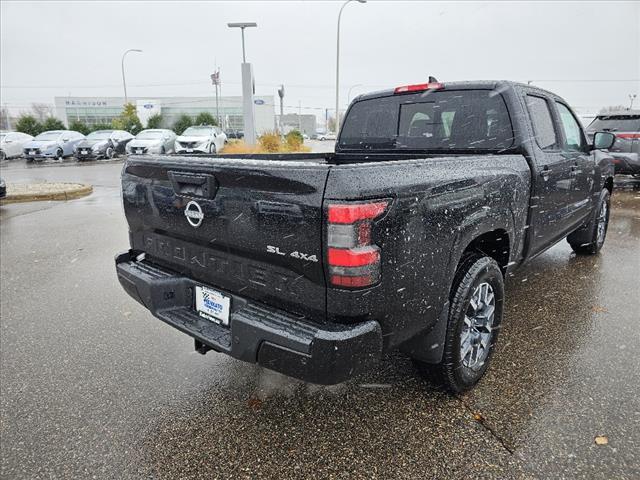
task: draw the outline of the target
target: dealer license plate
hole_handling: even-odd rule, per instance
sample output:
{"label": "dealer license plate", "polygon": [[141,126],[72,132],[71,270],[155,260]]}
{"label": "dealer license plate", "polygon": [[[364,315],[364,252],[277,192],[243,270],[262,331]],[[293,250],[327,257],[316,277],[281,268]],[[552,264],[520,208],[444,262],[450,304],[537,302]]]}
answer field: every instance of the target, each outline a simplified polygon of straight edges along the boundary
{"label": "dealer license plate", "polygon": [[217,323],[227,326],[229,325],[230,301],[230,297],[226,296],[219,292],[203,286],[196,286],[195,293],[195,307],[199,315]]}

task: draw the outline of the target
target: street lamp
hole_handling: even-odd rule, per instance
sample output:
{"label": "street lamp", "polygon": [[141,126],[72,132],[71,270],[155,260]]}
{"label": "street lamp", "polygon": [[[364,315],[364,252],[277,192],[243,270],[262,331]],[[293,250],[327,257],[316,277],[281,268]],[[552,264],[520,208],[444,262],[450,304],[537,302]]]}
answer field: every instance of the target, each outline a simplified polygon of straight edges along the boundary
{"label": "street lamp", "polygon": [[242,33],[242,45],[243,59],[243,63],[246,63],[245,52],[245,47],[244,32],[245,28],[250,27],[257,27],[257,23],[253,22],[238,22],[234,23],[228,23],[228,27],[231,28],[240,28]]}
{"label": "street lamp", "polygon": [[[346,5],[355,0],[348,0],[343,3],[340,9],[338,17],[337,28],[337,38],[336,61],[336,110],[336,119],[335,123],[336,127],[336,132],[338,131],[339,123],[339,76],[340,54],[340,24],[342,12]],[[366,3],[367,0],[356,0],[357,2],[362,3]]]}
{"label": "street lamp", "polygon": [[124,61],[127,54],[127,53],[132,52],[136,52],[140,53],[143,51],[139,49],[130,49],[126,51],[125,51],[123,55],[122,54],[121,66],[123,83],[125,100],[125,105],[128,104],[128,100],[126,84],[124,65]]}
{"label": "street lamp", "polygon": [[243,114],[244,134],[244,139],[247,144],[252,145],[256,143],[255,115],[254,106],[254,81],[252,65],[246,62],[244,30],[249,27],[257,27],[257,23],[253,22],[238,22],[236,23],[228,23],[228,28],[240,28],[242,32],[242,49],[243,61],[241,65],[242,81]]}
{"label": "street lamp", "polygon": [[629,94],[630,104],[629,110],[631,110],[633,109],[633,105],[635,98],[636,100],[637,94]]}

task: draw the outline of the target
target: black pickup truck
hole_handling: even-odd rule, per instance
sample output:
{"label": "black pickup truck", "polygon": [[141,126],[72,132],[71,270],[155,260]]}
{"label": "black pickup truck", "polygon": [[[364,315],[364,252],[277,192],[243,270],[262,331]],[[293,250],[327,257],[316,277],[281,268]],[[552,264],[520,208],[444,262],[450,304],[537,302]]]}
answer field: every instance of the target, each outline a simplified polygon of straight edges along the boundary
{"label": "black pickup truck", "polygon": [[130,250],[115,257],[118,279],[126,291],[159,319],[194,338],[197,352],[215,350],[313,383],[338,384],[377,363],[384,351],[400,348],[456,392],[471,388],[485,372],[502,321],[505,275],[566,237],[576,254],[596,254],[603,245],[606,236],[614,170],[607,151],[615,140],[612,133],[595,133],[593,145],[588,144],[582,127],[565,101],[549,92],[510,81],[413,84],[357,97],[348,108],[333,154],[162,156],[128,157],[122,171],[123,202],[130,233]]}

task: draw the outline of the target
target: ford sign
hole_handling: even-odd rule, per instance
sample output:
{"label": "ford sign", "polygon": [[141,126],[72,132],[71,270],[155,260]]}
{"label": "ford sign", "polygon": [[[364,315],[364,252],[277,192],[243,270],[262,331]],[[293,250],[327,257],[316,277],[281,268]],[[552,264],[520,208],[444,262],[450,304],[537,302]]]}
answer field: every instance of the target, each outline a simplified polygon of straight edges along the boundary
{"label": "ford sign", "polygon": [[255,99],[254,102],[257,105],[264,105],[264,100],[260,99]]}
{"label": "ford sign", "polygon": [[155,105],[147,103],[149,104],[145,104],[142,106],[146,109],[153,109]]}

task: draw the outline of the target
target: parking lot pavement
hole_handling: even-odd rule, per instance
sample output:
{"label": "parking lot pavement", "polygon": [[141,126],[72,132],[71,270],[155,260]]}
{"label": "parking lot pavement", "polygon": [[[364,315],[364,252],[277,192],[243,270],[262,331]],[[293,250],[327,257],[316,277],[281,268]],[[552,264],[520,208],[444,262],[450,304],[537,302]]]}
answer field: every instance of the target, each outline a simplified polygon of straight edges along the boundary
{"label": "parking lot pavement", "polygon": [[504,328],[488,375],[472,393],[458,397],[449,396],[418,377],[410,362],[400,354],[389,355],[376,369],[349,382],[331,388],[302,383],[216,353],[195,354],[191,339],[154,319],[121,290],[114,273],[113,254],[127,248],[127,232],[119,197],[119,164],[26,168],[14,163],[0,173],[9,182],[43,181],[73,181],[94,184],[94,194],[74,201],[0,206],[1,267],[0,342],[0,478],[82,477],[111,478],[376,478],[640,478],[640,351],[638,345],[640,210],[640,183],[623,179],[624,190],[615,192],[608,240],[598,257],[576,257],[563,241],[509,278]]}

